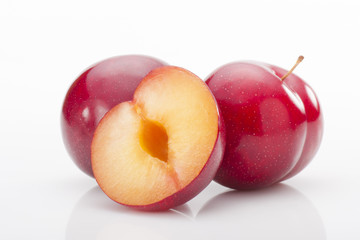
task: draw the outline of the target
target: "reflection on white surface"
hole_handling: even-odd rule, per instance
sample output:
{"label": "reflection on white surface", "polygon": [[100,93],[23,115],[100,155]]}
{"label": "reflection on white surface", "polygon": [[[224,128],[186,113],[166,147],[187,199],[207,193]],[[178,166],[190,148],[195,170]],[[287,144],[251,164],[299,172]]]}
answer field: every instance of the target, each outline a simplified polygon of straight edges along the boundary
{"label": "reflection on white surface", "polygon": [[237,236],[238,239],[274,239],[278,240],[283,239],[308,239],[318,239],[316,240],[326,239],[324,226],[321,218],[316,209],[313,205],[305,196],[295,189],[284,184],[278,184],[269,188],[256,191],[241,192],[235,191],[230,191],[220,194],[207,202],[197,215],[196,221],[204,227],[218,224],[220,226],[218,230],[213,232],[213,238],[217,240],[226,236],[232,237]]}
{"label": "reflection on white surface", "polygon": [[318,240],[326,239],[324,227],[321,218],[316,209],[306,197],[295,189],[283,184],[279,184],[273,187],[261,190],[245,192],[231,191],[224,192],[208,200],[195,215],[191,209],[191,202],[176,209],[164,212],[140,212],[121,206],[107,198],[98,187],[91,189],[79,200],[74,209],[69,220],[66,233],[66,240],[78,239],[97,240],[130,239],[220,239],[226,238],[231,239],[314,239]]}
{"label": "reflection on white surface", "polygon": [[125,239],[173,239],[181,233],[181,228],[178,227],[192,219],[186,214],[190,214],[190,209],[186,204],[175,209],[164,212],[142,212],[130,209],[114,202],[107,197],[98,187],[94,187],[83,196],[76,205],[72,213],[67,227],[66,240],[81,239],[89,240],[93,239],[100,240]]}

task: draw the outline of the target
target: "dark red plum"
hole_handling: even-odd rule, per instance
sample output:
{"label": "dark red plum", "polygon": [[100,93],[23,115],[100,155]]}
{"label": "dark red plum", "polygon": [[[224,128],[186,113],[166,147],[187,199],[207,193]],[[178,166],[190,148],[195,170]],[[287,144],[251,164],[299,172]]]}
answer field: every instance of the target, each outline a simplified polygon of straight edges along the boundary
{"label": "dark red plum", "polygon": [[107,59],[96,64],[84,71],[73,83],[67,93],[64,101],[61,116],[61,124],[63,139],[66,149],[77,166],[88,175],[93,177],[93,173],[91,165],[90,147],[94,132],[98,124],[104,115],[114,106],[122,102],[131,100],[134,92],[141,80],[152,70],[165,65],[165,63],[152,57],[137,55],[126,55]]}
{"label": "dark red plum", "polygon": [[[250,62],[235,62],[223,66],[218,69],[207,78],[206,82],[216,98],[225,123],[226,133],[226,148],[223,161],[214,180],[225,186],[236,189],[243,190],[266,187],[289,178],[297,174],[311,161],[318,149],[321,141],[323,130],[323,118],[319,103],[315,93],[307,83],[297,76],[291,72],[272,65]],[[299,58],[296,66],[303,58]]]}

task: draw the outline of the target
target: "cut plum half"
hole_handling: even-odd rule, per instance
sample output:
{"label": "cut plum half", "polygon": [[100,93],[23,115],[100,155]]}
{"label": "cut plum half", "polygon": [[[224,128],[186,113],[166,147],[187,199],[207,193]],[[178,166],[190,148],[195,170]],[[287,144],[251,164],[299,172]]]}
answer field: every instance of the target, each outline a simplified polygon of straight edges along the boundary
{"label": "cut plum half", "polygon": [[225,146],[224,135],[224,130],[215,99],[205,83],[195,75],[185,69],[169,66],[154,69],[142,80],[136,90],[132,101],[120,103],[109,111],[100,122],[95,132],[91,149],[92,168],[96,179],[100,187],[112,200],[125,205],[146,210],[164,210],[184,203],[194,197],[211,182],[221,162]]}

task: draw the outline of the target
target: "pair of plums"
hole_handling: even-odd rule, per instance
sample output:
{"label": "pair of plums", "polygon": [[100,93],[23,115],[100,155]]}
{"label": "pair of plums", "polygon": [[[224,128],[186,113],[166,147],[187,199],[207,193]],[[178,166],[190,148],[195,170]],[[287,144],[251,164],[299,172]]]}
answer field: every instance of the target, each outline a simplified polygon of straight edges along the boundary
{"label": "pair of plums", "polygon": [[300,172],[311,160],[319,148],[323,131],[323,117],[317,97],[311,87],[292,72],[295,67],[303,58],[299,57],[298,61],[290,71],[268,64],[249,62],[235,62],[222,66],[215,71],[204,81],[191,72],[182,68],[171,66],[151,57],[136,55],[129,55],[110,58],[95,64],[80,75],[70,87],[64,101],[61,117],[61,124],[64,142],[70,155],[79,168],[90,176],[94,176],[100,187],[112,200],[131,207],[144,210],[164,210],[183,204],[198,194],[213,180],[225,186],[240,190],[263,188],[290,178]]}

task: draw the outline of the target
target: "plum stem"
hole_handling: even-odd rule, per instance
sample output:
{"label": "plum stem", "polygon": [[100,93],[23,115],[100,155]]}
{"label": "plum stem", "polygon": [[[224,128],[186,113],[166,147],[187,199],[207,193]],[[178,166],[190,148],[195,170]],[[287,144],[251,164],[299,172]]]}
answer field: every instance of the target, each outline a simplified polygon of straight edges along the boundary
{"label": "plum stem", "polygon": [[303,56],[299,56],[294,66],[283,76],[281,78],[282,81],[288,77],[294,70],[302,61],[304,58]]}

